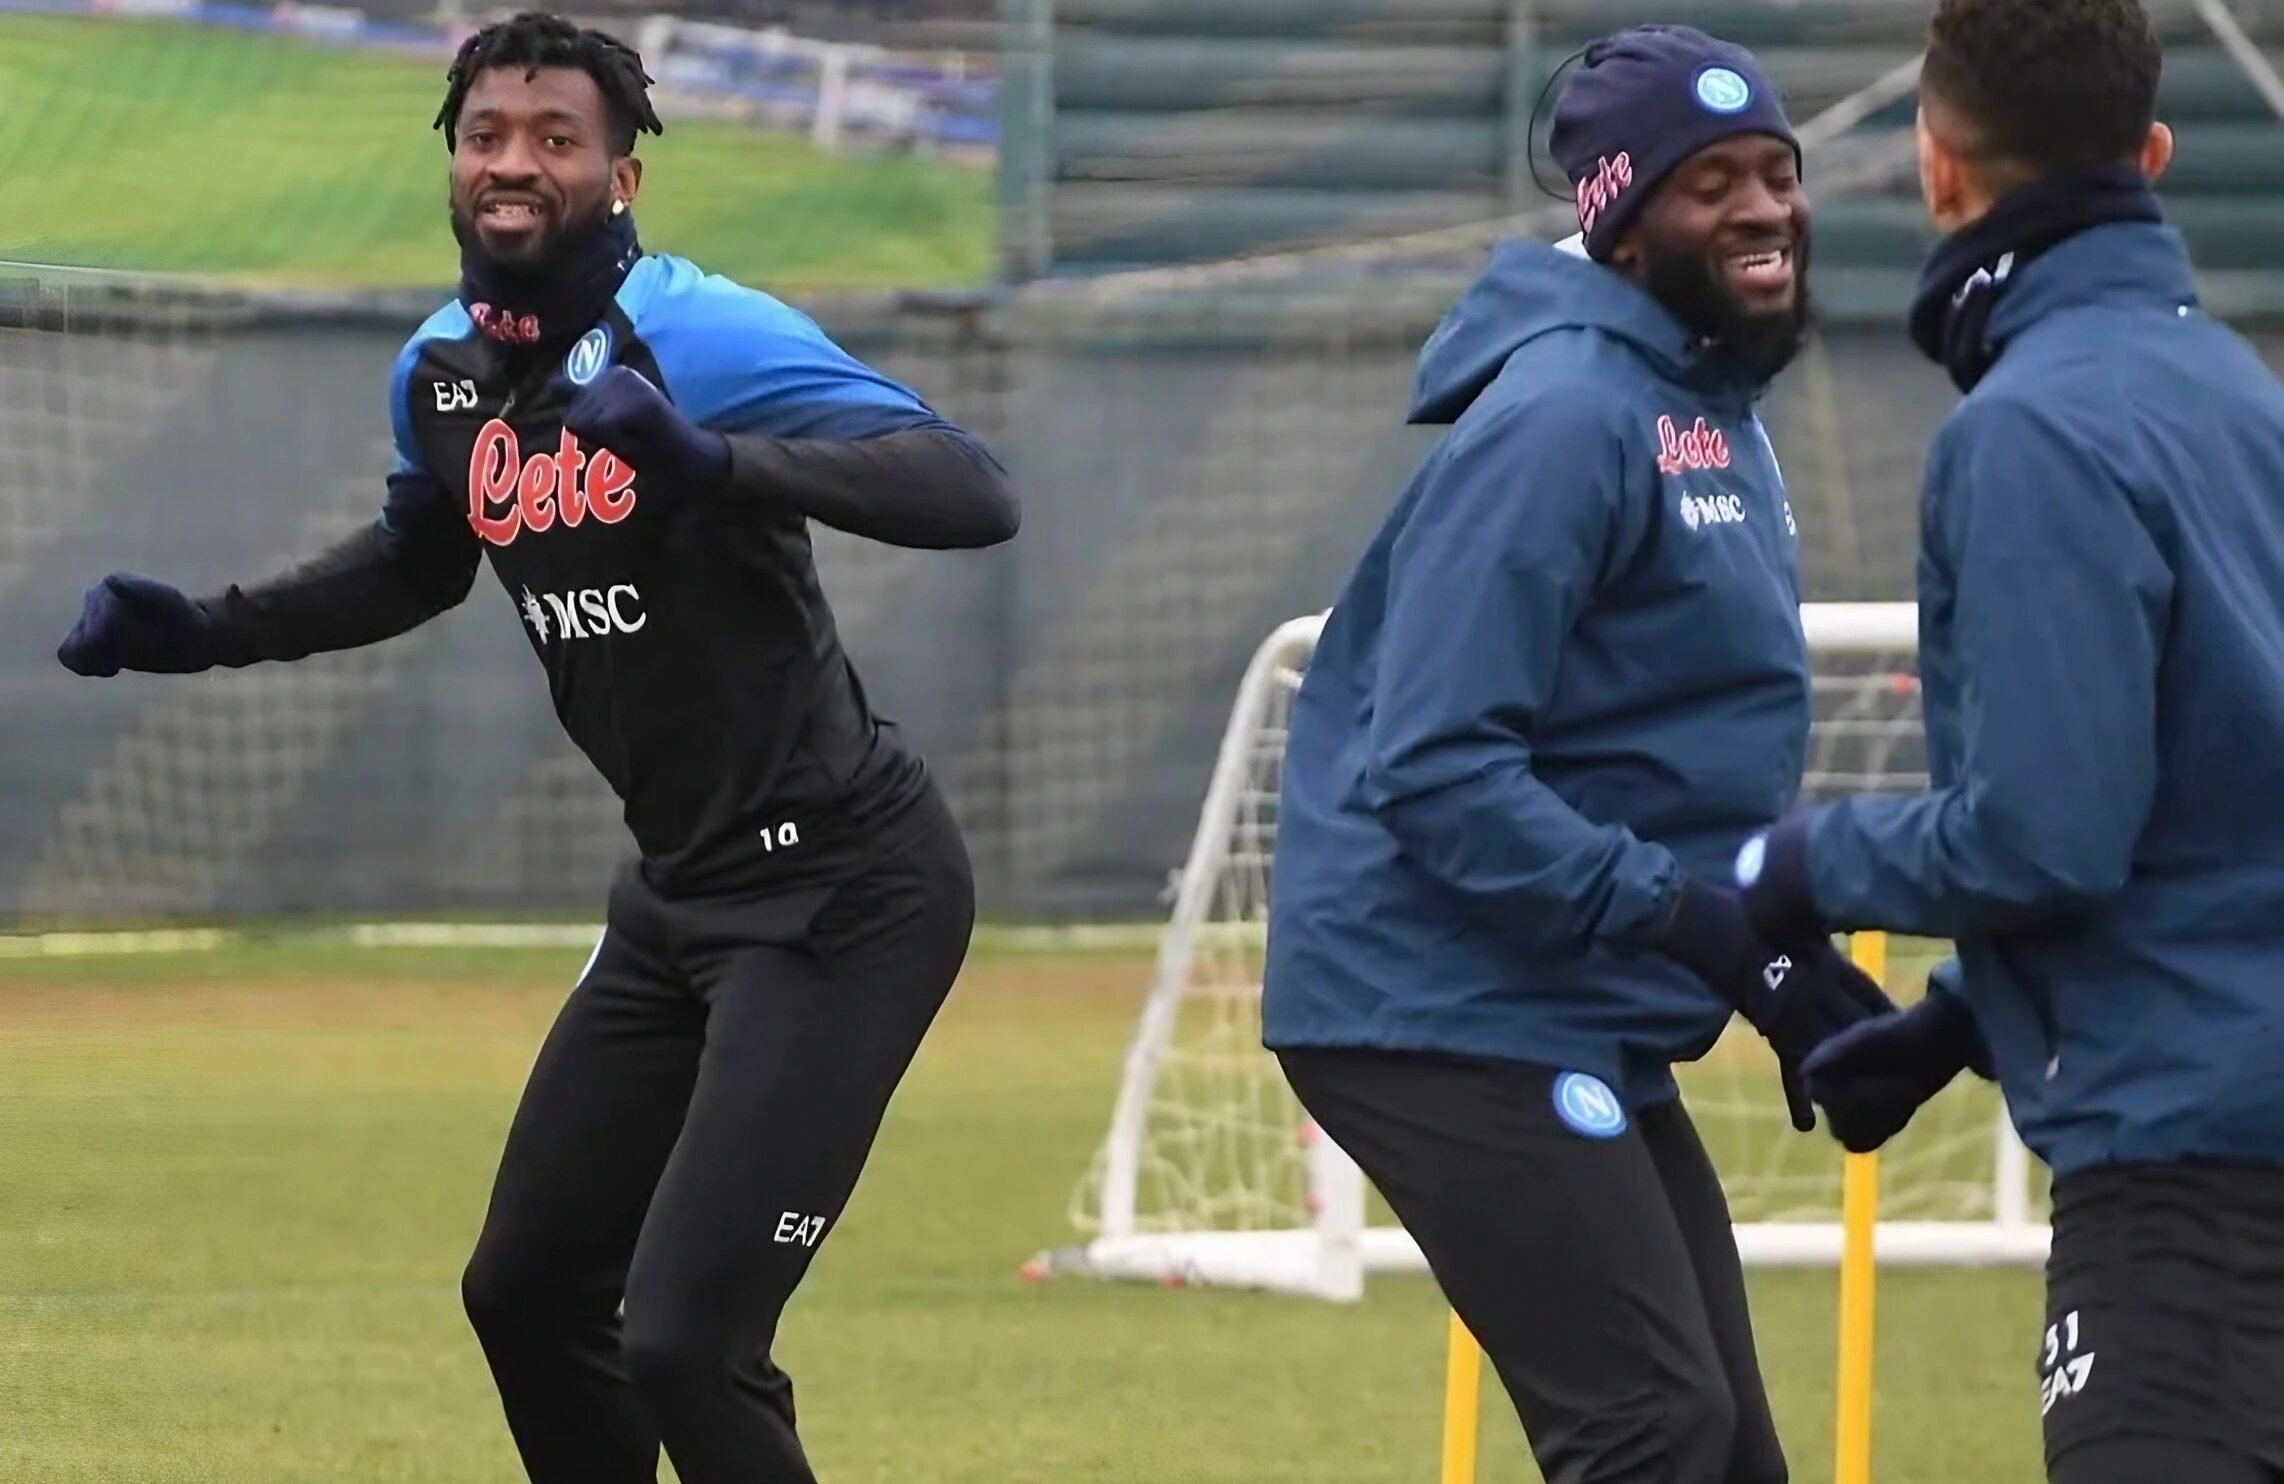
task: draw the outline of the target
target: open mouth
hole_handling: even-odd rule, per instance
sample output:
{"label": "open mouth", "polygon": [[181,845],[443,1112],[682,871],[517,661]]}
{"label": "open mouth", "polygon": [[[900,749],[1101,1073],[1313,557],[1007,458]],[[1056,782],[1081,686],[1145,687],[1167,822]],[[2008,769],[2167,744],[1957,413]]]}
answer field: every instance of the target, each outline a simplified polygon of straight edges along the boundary
{"label": "open mouth", "polygon": [[478,209],[477,216],[480,223],[493,230],[516,231],[530,229],[545,219],[545,207],[536,198],[517,196],[496,196],[483,200]]}
{"label": "open mouth", "polygon": [[1731,284],[1741,293],[1752,297],[1781,294],[1792,288],[1795,274],[1793,251],[1787,247],[1775,247],[1728,255],[1722,262]]}

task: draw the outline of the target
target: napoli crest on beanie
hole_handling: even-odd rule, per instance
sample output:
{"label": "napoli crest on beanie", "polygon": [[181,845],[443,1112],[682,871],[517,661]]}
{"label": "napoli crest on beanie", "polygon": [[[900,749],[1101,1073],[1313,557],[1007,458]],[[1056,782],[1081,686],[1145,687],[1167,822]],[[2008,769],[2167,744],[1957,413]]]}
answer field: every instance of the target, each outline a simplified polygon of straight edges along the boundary
{"label": "napoli crest on beanie", "polygon": [[1606,262],[1645,200],[1668,174],[1705,147],[1738,134],[1769,134],[1790,143],[1798,157],[1799,145],[1778,95],[1749,51],[1686,25],[1641,25],[1615,32],[1588,45],[1556,106],[1549,147],[1574,188],[1580,228],[1589,257]]}

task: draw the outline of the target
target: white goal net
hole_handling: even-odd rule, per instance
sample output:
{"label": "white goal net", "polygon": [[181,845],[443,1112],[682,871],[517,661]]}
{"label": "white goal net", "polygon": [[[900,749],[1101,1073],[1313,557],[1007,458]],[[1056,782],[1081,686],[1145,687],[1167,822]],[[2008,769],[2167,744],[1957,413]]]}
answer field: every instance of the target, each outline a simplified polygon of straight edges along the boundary
{"label": "white goal net", "polygon": [[[1257,649],[1231,713],[1103,1142],[1073,1196],[1070,1214],[1084,1241],[1034,1259],[1028,1272],[1261,1288],[1342,1300],[1360,1296],[1367,1272],[1423,1270],[1421,1255],[1351,1163],[1306,1117],[1260,1040],[1260,972],[1287,715],[1322,622],[1311,616],[1284,624]],[[1879,1264],[2030,1264],[2044,1260],[2048,1236],[2026,1155],[2011,1133],[1995,1089],[1964,1076],[1882,1152],[1875,1254]],[[1823,1132],[1803,1137],[1790,1127],[1766,1045],[1736,1023],[1710,1056],[1680,1071],[1685,1096],[1723,1178],[1748,1264],[1837,1264],[1841,1250],[1841,1151]],[[1914,662],[1916,615],[1910,604],[1808,604],[1802,612],[1815,656],[1816,725],[1804,787],[1808,794],[1922,787],[1926,779]],[[1937,945],[1890,944],[1889,991],[1901,1002],[1917,997]]]}

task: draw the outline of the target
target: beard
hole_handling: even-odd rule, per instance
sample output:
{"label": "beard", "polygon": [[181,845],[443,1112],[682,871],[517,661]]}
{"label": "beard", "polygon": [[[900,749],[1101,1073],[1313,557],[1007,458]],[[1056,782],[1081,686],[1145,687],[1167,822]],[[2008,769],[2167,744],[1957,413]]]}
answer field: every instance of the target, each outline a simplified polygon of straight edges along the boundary
{"label": "beard", "polygon": [[497,257],[487,248],[474,217],[473,203],[452,202],[449,213],[452,233],[462,252],[505,281],[545,282],[603,231],[609,222],[607,191],[587,213],[567,206],[564,216],[550,223],[525,250],[512,257]]}
{"label": "beard", "polygon": [[1749,375],[1764,382],[1776,378],[1804,347],[1814,312],[1809,287],[1811,248],[1810,234],[1803,229],[1793,245],[1794,288],[1791,303],[1779,311],[1750,312],[1722,281],[1716,262],[1704,249],[1675,250],[1644,239],[1642,258],[1643,283],[1647,290],[1692,330],[1712,341],[1724,356]]}

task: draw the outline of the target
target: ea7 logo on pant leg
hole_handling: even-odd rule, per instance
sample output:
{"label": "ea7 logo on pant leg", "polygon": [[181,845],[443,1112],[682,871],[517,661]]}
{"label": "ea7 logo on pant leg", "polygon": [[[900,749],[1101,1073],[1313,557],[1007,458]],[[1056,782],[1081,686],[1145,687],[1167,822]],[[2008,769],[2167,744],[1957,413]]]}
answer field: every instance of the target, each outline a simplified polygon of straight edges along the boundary
{"label": "ea7 logo on pant leg", "polygon": [[823,1236],[827,1222],[825,1217],[788,1211],[781,1215],[773,1239],[776,1243],[798,1245],[813,1249]]}
{"label": "ea7 logo on pant leg", "polygon": [[2041,1416],[2046,1415],[2059,1400],[2082,1393],[2088,1384],[2095,1359],[2095,1351],[2081,1351],[2080,1312],[2073,1309],[2059,1322],[2046,1328],[2041,1359]]}
{"label": "ea7 logo on pant leg", "polygon": [[1579,1072],[1565,1072],[1556,1078],[1553,1089],[1553,1102],[1558,1117],[1573,1131],[1590,1138],[1612,1138],[1624,1132],[1628,1124],[1624,1104],[1608,1085],[1596,1077]]}

